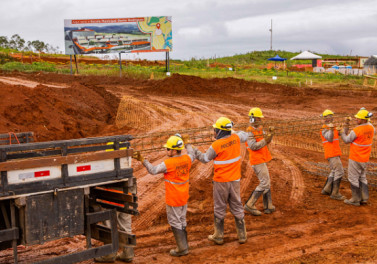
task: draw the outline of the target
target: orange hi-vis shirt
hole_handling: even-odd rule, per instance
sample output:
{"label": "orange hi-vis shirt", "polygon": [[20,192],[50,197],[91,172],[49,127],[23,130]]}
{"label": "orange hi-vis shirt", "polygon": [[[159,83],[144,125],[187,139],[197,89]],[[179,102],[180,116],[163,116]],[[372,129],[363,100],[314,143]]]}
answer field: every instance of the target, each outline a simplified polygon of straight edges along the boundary
{"label": "orange hi-vis shirt", "polygon": [[[251,150],[246,141],[245,145],[246,144],[249,155],[250,164],[253,165],[257,165],[263,163],[269,162],[272,158],[267,146],[267,145],[262,148],[258,150]],[[254,136],[256,141],[258,142],[264,139],[263,134],[263,130],[261,129],[256,129],[252,127],[248,127],[247,132],[252,132]]]}
{"label": "orange hi-vis shirt", "polygon": [[212,143],[212,147],[217,155],[214,160],[214,182],[227,182],[239,180],[241,177],[241,144],[239,136],[237,134],[233,134],[227,138],[219,139]]}
{"label": "orange hi-vis shirt", "polygon": [[357,162],[368,162],[370,157],[370,155],[372,148],[373,139],[375,131],[373,126],[371,124],[367,123],[365,125],[361,125],[354,128],[353,130],[356,135],[356,139],[351,143],[349,159],[350,159]]}
{"label": "orange hi-vis shirt", "polygon": [[339,143],[339,134],[337,130],[334,130],[333,133],[334,133],[333,140],[332,142],[327,141],[323,135],[322,134],[323,129],[327,129],[328,128],[327,125],[323,125],[322,129],[320,130],[320,134],[322,141],[324,149],[325,159],[327,159],[333,157],[341,156],[341,151]]}
{"label": "orange hi-vis shirt", "polygon": [[189,173],[192,163],[191,159],[189,155],[181,155],[183,156],[169,158],[164,161],[167,171],[164,175],[165,181],[165,192],[166,204],[175,207],[182,206],[186,205],[189,198]]}

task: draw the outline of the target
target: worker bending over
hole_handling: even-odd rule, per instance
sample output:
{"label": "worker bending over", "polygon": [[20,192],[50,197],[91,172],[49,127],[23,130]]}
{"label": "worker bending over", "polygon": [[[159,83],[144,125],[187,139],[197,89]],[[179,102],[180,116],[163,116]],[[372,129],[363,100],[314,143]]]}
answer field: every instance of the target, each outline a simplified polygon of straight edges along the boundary
{"label": "worker bending over", "polygon": [[181,135],[177,134],[170,137],[164,147],[167,151],[168,159],[156,166],[152,165],[148,160],[144,159],[140,152],[134,153],[134,158],[141,162],[146,168],[150,174],[155,175],[160,173],[164,173],[165,186],[166,208],[168,222],[171,226],[173,231],[177,246],[177,248],[170,250],[170,255],[178,257],[179,256],[187,255],[189,251],[188,246],[186,226],[187,203],[189,198],[189,173],[192,163],[195,159],[195,155],[193,151],[192,152],[188,151],[188,154],[183,155],[182,152],[184,145]]}
{"label": "worker bending over", "polygon": [[339,132],[335,128],[333,122],[334,113],[330,110],[325,110],[322,115],[324,120],[324,124],[320,132],[321,137],[324,149],[325,157],[329,162],[331,172],[328,176],[326,183],[321,192],[322,194],[326,195],[330,195],[330,198],[337,200],[342,200],[346,198],[339,193],[340,183],[342,178],[344,174],[343,168],[340,157],[342,153],[340,148],[339,141]]}
{"label": "worker bending over", "polygon": [[347,204],[358,206],[361,204],[366,204],[369,198],[368,183],[366,177],[366,168],[372,148],[373,139],[375,132],[375,128],[369,121],[373,114],[368,112],[365,108],[361,108],[355,116],[357,125],[348,135],[349,125],[349,120],[345,125],[344,129],[341,129],[341,137],[345,143],[351,143],[350,149],[348,171],[348,179],[351,185],[352,198],[344,201]]}
{"label": "worker bending over", "polygon": [[[233,123],[227,117],[220,117],[213,126],[215,140],[205,154],[194,148],[196,158],[203,163],[207,163],[214,159],[213,197],[214,201],[214,233],[207,238],[219,245],[223,244],[224,228],[224,220],[226,213],[227,204],[229,203],[230,211],[234,215],[239,243],[243,244],[247,241],[247,236],[244,219],[244,212],[240,196],[241,161],[241,143],[246,142],[248,138],[247,132],[237,132],[232,134]],[[192,151],[192,146],[188,144],[187,149]]]}
{"label": "worker bending over", "polygon": [[267,164],[272,158],[267,146],[271,142],[273,135],[273,127],[269,127],[269,132],[265,137],[261,119],[264,117],[260,108],[256,107],[249,110],[249,119],[250,125],[247,130],[249,134],[249,139],[246,145],[249,155],[249,160],[259,181],[259,184],[251,194],[243,209],[255,216],[260,216],[261,212],[257,209],[255,205],[260,196],[263,194],[263,199],[264,213],[269,214],[275,211],[275,206],[273,206],[272,202],[270,186],[270,178]]}

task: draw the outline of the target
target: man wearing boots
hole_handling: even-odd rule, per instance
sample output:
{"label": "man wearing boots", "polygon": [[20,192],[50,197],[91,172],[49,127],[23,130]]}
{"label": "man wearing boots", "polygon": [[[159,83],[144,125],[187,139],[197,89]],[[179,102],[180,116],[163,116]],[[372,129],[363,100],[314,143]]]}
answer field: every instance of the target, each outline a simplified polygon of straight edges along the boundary
{"label": "man wearing boots", "polygon": [[189,173],[192,163],[195,159],[195,153],[188,150],[188,154],[184,155],[181,153],[184,148],[184,142],[179,134],[170,137],[164,147],[167,151],[168,159],[156,166],[152,165],[148,160],[144,159],[140,152],[134,153],[134,158],[141,162],[147,169],[150,174],[155,175],[160,173],[164,173],[165,187],[166,209],[168,222],[171,226],[173,231],[177,246],[177,248],[170,250],[170,255],[177,257],[187,255],[189,251],[187,238],[186,223],[187,204],[189,197]]}
{"label": "man wearing boots", "polygon": [[339,142],[339,135],[338,131],[334,128],[333,121],[334,113],[330,110],[325,110],[322,115],[324,120],[324,124],[320,132],[325,154],[325,157],[329,162],[331,172],[328,177],[324,187],[321,192],[322,194],[326,195],[330,195],[330,198],[337,200],[342,200],[346,198],[339,193],[340,183],[342,178],[344,174],[343,167],[340,159],[341,153]]}
{"label": "man wearing boots", "polygon": [[[114,260],[117,260],[125,262],[132,262],[132,261],[134,257],[134,248],[131,246],[124,246],[121,253],[115,253],[96,258],[94,260],[99,263],[112,263],[116,261]],[[118,228],[122,231],[126,232],[128,234],[132,234],[132,219],[130,214],[123,213],[121,212],[117,212],[117,222]],[[121,188],[113,187],[112,189],[115,191],[123,191],[123,189]],[[112,226],[111,225],[109,220],[107,220],[104,224],[108,227]],[[108,142],[107,145],[112,145],[115,143],[113,142]],[[120,148],[120,150],[127,149],[127,147],[123,147],[125,148]],[[108,149],[105,151],[113,151],[113,149]]]}
{"label": "man wearing boots", "polygon": [[[244,213],[240,195],[241,161],[241,143],[246,142],[248,137],[247,133],[243,132],[238,132],[232,133],[233,122],[225,117],[220,117],[213,126],[214,130],[214,136],[216,139],[205,153],[200,152],[198,149],[194,149],[197,159],[203,163],[207,163],[214,159],[213,197],[214,201],[214,233],[207,238],[216,244],[220,245],[224,243],[223,239],[224,235],[224,219],[226,214],[227,204],[229,204],[230,210],[234,216],[239,243],[242,244],[246,242],[247,236],[244,219]],[[186,149],[191,150],[192,146],[188,144]]]}
{"label": "man wearing boots", "polygon": [[264,135],[262,120],[264,117],[260,108],[254,107],[249,112],[250,126],[247,130],[250,138],[247,142],[247,149],[249,153],[249,160],[259,180],[259,184],[250,196],[244,207],[245,210],[255,216],[260,216],[261,212],[257,209],[255,205],[260,196],[263,194],[263,198],[264,214],[270,214],[275,211],[275,206],[273,206],[272,202],[270,186],[270,178],[267,164],[272,158],[267,146],[272,140],[274,127],[270,127],[268,135]]}
{"label": "man wearing boots", "polygon": [[345,143],[351,143],[350,149],[348,171],[348,179],[351,185],[352,197],[353,198],[344,200],[345,203],[356,206],[367,203],[369,197],[368,184],[366,177],[366,166],[369,159],[372,148],[373,138],[375,133],[375,129],[369,121],[373,114],[369,112],[364,108],[361,108],[355,116],[357,125],[348,135],[348,130],[349,124],[345,123],[345,129],[341,129],[341,137]]}

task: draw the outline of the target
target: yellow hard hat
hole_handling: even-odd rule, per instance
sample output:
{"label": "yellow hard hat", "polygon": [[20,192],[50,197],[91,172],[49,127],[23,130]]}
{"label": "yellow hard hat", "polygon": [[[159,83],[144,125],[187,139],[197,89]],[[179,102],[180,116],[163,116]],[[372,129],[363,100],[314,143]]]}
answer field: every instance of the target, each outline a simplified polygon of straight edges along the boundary
{"label": "yellow hard hat", "polygon": [[323,112],[322,116],[325,117],[329,115],[334,115],[334,114],[331,110],[327,109]]}
{"label": "yellow hard hat", "polygon": [[369,112],[363,107],[363,109],[362,107],[354,117],[359,118],[357,119],[369,120],[369,118],[373,116],[373,114]]}
{"label": "yellow hard hat", "polygon": [[252,108],[251,108],[249,112],[248,116],[258,117],[260,118],[264,118],[264,117],[260,108],[256,107]]}
{"label": "yellow hard hat", "polygon": [[213,126],[213,127],[218,129],[227,131],[231,131],[231,130],[233,126],[233,122],[229,119],[225,117],[220,117]]}
{"label": "yellow hard hat", "polygon": [[[115,143],[113,142],[108,142],[107,145],[112,145]],[[128,149],[126,148],[128,147],[123,147],[118,150],[121,150]],[[115,149],[106,149],[106,151],[112,151]],[[122,143],[124,142],[119,142]]]}
{"label": "yellow hard hat", "polygon": [[170,136],[167,142],[164,146],[164,148],[176,150],[182,150],[184,149],[184,145],[183,141],[181,137],[177,135],[173,135],[175,136]]}

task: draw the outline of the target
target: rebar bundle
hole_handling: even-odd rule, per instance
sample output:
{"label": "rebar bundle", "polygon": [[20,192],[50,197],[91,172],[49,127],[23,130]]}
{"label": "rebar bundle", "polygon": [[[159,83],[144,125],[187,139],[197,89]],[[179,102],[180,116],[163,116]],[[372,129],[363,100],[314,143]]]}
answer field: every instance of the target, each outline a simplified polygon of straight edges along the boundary
{"label": "rebar bundle", "polygon": [[[323,119],[320,117],[314,117],[310,118],[295,119],[281,120],[269,120],[263,123],[263,129],[267,135],[270,131],[270,127],[273,127],[274,138],[273,142],[277,144],[315,151],[319,152],[323,152],[323,148],[320,136],[320,131],[323,125]],[[210,144],[215,140],[214,135],[214,130],[212,126],[203,127],[169,131],[141,134],[137,135],[133,141],[133,149],[144,152],[148,152],[161,150],[169,137],[177,133],[189,135],[191,144],[196,145]],[[234,131],[246,131],[250,124],[251,123],[241,123],[234,126]],[[344,115],[338,115],[334,120],[333,124],[336,126],[340,126],[344,120]],[[341,143],[341,147],[344,154],[348,153],[349,146]],[[377,151],[376,146],[374,143],[371,157],[377,157]]]}

